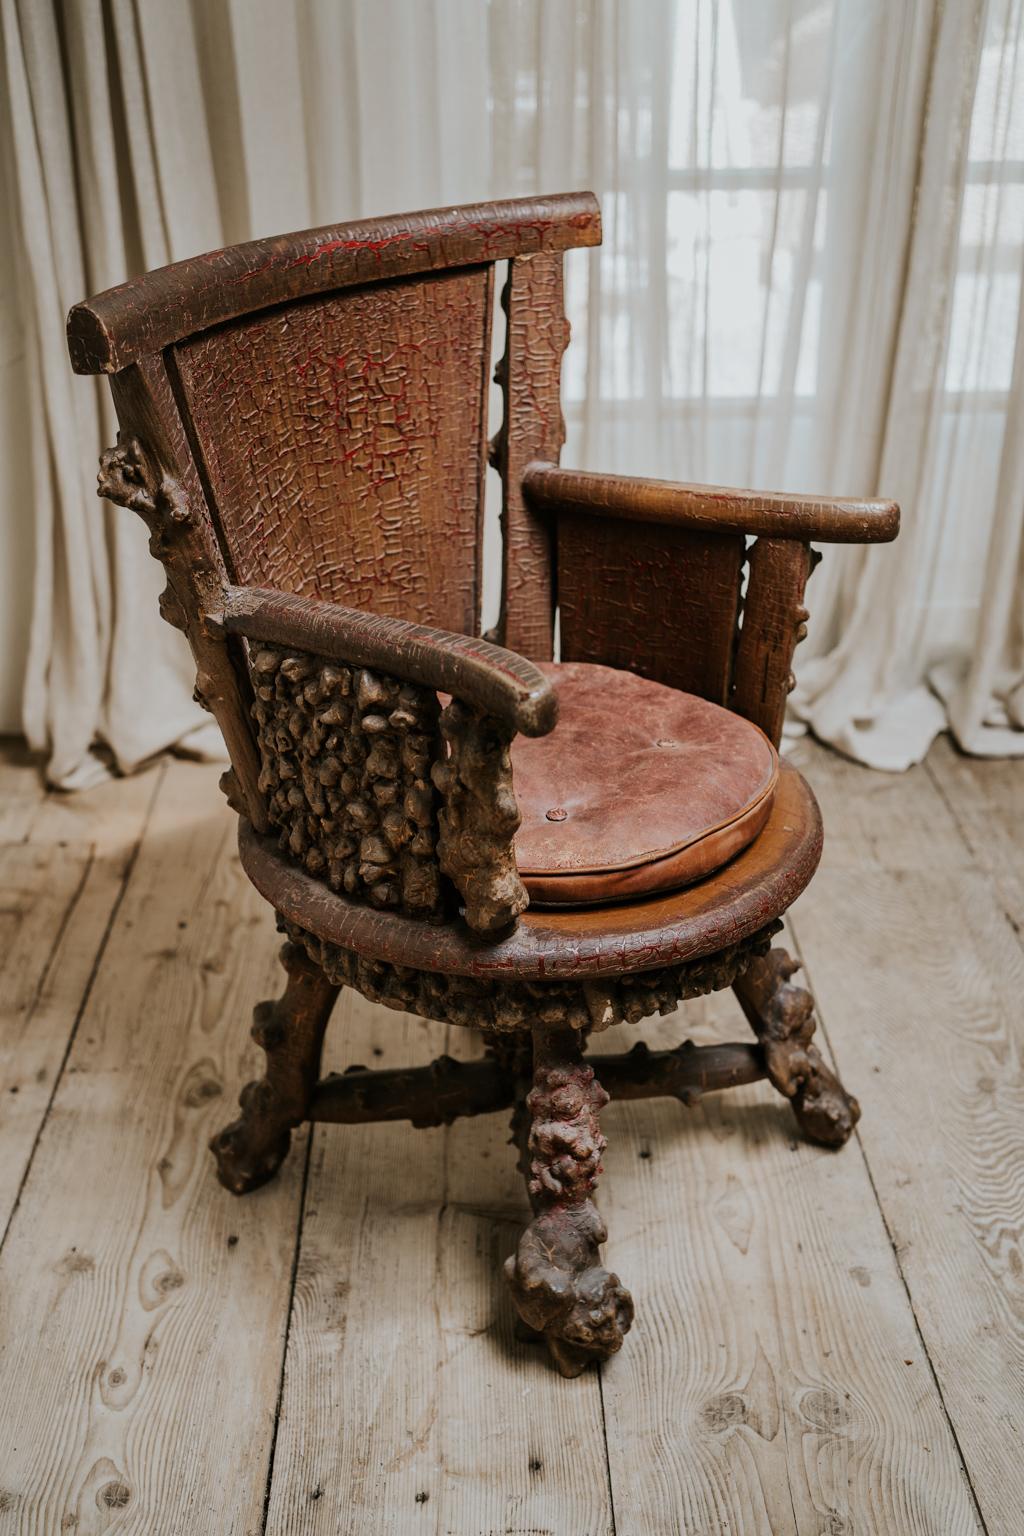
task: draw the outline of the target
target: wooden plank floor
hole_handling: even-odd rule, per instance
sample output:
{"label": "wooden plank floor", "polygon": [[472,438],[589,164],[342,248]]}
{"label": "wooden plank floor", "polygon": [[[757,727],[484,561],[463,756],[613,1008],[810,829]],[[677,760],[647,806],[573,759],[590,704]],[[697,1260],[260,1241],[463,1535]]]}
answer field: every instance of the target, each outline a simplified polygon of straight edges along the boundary
{"label": "wooden plank floor", "polygon": [[[638,1319],[622,1353],[605,1368],[566,1383],[516,1337],[498,1270],[524,1220],[525,1200],[500,1116],[440,1129],[326,1127],[298,1137],[282,1175],[268,1188],[236,1201],[216,1185],[204,1145],[257,1065],[246,1027],[254,1001],[279,991],[273,919],[240,874],[215,769],[175,761],[72,799],[43,793],[34,765],[12,744],[0,753],[0,967],[0,1536],[131,1533],[141,1536],[406,1536],[951,1536],[1024,1532],[1024,764],[969,762],[940,741],[924,766],[900,778],[871,773],[804,743],[796,753],[822,800],[828,839],[822,871],[791,915],[789,938],[818,997],[822,1043],[865,1108],[857,1138],[835,1156],[796,1140],[786,1106],[762,1083],[686,1110],[667,1102],[611,1105],[603,1120],[611,1141],[599,1198],[611,1232],[607,1257],[634,1291]],[[327,1064],[425,1062],[441,1051],[472,1057],[474,1037],[372,1007],[345,993],[330,1031]],[[607,1048],[746,1033],[728,993],[638,1028],[610,1031]]]}

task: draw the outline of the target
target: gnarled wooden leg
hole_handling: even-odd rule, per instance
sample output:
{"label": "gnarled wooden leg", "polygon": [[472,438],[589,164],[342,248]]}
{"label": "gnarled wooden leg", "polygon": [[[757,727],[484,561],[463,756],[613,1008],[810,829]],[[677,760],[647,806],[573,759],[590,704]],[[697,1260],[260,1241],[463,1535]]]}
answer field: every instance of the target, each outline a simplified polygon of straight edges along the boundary
{"label": "gnarled wooden leg", "polygon": [[748,1020],[764,1050],[766,1070],[774,1087],[791,1101],[797,1121],[808,1138],[825,1146],[840,1147],[847,1141],[860,1116],[860,1107],[823,1060],[812,1040],[815,1028],[814,1003],[809,991],[790,982],[790,978],[800,967],[783,948],[772,948],[766,955],[753,959],[733,988]]}
{"label": "gnarled wooden leg", "polygon": [[620,1348],[633,1319],[633,1301],[616,1276],[600,1266],[598,1250],[608,1234],[590,1197],[595,1187],[606,1142],[599,1129],[598,1114],[609,1098],[583,1059],[575,1030],[534,1030],[533,1088],[517,1105],[512,1124],[535,1216],[520,1239],[516,1254],[506,1261],[505,1272],[519,1316],[527,1328],[543,1336],[559,1371],[568,1378],[578,1375],[592,1359],[605,1359]]}
{"label": "gnarled wooden leg", "polygon": [[280,958],[289,978],[281,998],[256,1005],[251,1035],[267,1054],[264,1077],[245,1085],[240,1095],[241,1116],[212,1138],[210,1145],[216,1160],[219,1181],[230,1191],[240,1195],[258,1187],[274,1176],[289,1150],[291,1130],[305,1119],[319,1074],[323,1038],[332,1007],[340,988],[331,983],[300,946],[285,942]]}

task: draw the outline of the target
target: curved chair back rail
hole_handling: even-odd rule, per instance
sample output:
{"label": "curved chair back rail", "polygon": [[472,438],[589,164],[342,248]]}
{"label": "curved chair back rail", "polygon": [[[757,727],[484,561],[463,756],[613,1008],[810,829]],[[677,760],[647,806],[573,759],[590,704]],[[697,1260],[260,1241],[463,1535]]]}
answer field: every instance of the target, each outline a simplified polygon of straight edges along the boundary
{"label": "curved chair back rail", "polygon": [[601,216],[596,197],[587,191],[414,212],[335,225],[249,242],[184,260],[122,283],[72,307],[66,328],[72,368],[80,374],[114,373],[154,351],[256,311],[335,290],[530,255],[601,244]]}

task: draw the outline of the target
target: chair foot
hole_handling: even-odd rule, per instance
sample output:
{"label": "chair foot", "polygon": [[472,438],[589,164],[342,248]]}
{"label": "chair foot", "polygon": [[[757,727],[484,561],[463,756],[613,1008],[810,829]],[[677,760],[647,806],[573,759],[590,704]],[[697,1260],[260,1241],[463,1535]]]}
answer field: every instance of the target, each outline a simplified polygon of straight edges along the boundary
{"label": "chair foot", "polygon": [[582,1057],[578,1037],[573,1030],[535,1030],[533,1088],[517,1105],[512,1124],[535,1215],[520,1239],[515,1255],[506,1260],[505,1273],[521,1323],[534,1336],[543,1336],[557,1369],[566,1377],[578,1376],[591,1360],[604,1360],[620,1348],[633,1319],[633,1302],[626,1288],[599,1263],[599,1247],[608,1234],[590,1195],[595,1187],[606,1142],[599,1129],[598,1114],[609,1098]]}
{"label": "chair foot", "polygon": [[284,944],[280,958],[289,978],[281,998],[256,1005],[252,1036],[266,1053],[265,1076],[244,1086],[240,1095],[241,1116],[213,1137],[209,1144],[216,1160],[218,1181],[238,1196],[262,1186],[274,1176],[289,1151],[291,1130],[305,1119],[319,1074],[323,1039],[331,1009],[339,991],[298,945]]}
{"label": "chair foot", "polygon": [[783,948],[772,948],[766,955],[754,959],[733,987],[742,1008],[764,1051],[767,1074],[777,1090],[790,1100],[799,1125],[809,1140],[834,1148],[844,1146],[860,1117],[860,1107],[822,1058],[812,1040],[816,1025],[813,998],[807,990],[791,983],[790,978],[800,967]]}

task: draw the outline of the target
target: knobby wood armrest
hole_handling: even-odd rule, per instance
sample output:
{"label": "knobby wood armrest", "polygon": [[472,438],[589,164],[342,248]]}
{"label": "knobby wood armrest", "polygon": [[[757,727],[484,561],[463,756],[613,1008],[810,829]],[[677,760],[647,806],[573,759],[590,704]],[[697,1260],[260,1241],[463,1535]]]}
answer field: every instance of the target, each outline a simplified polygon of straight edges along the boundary
{"label": "knobby wood armrest", "polygon": [[522,481],[525,498],[538,509],[672,525],[696,531],[723,532],[780,539],[848,543],[889,542],[897,537],[901,512],[896,502],[878,499],[839,499],[754,491],[564,469],[536,461],[527,467]]}
{"label": "knobby wood armrest", "polygon": [[404,680],[444,692],[528,737],[547,734],[557,722],[557,698],[549,682],[533,663],[512,652],[484,640],[269,589],[229,587],[225,590],[222,613],[210,621],[229,632],[277,646],[291,646],[335,661],[382,670]]}

